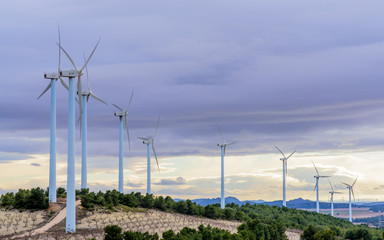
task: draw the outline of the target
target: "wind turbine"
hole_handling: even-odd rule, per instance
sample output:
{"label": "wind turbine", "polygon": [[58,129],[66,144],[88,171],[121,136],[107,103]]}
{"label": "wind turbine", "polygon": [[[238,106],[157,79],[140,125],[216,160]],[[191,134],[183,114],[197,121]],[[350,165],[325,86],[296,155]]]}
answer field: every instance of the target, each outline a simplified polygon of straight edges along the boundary
{"label": "wind turbine", "polygon": [[296,150],[294,150],[287,158],[284,154],[276,145],[275,147],[283,156],[284,157],[279,159],[283,161],[283,206],[287,207],[286,206],[286,184],[287,166],[287,160],[294,154]]}
{"label": "wind turbine", "polygon": [[145,143],[147,146],[147,193],[150,194],[151,194],[151,168],[150,155],[151,157],[150,149],[150,145],[151,145],[153,153],[155,157],[158,169],[159,173],[160,172],[158,160],[155,149],[154,144],[154,143],[158,129],[160,118],[159,116],[156,129],[154,134],[153,137],[148,137],[146,138],[142,137],[138,137],[138,139],[142,140],[144,145]]}
{"label": "wind turbine", "polygon": [[75,82],[74,78],[78,78],[77,87],[78,100],[80,105],[80,117],[82,112],[81,107],[82,98],[80,96],[81,92],[81,77],[83,69],[86,67],[97,47],[100,40],[99,40],[96,45],[92,52],[83,66],[80,70],[77,69],[73,61],[64,49],[59,45],[60,49],[64,52],[71,62],[75,68],[75,70],[70,70],[60,71],[60,77],[69,77],[69,99],[68,122],[68,149],[67,172],[67,183],[66,222],[66,232],[76,232],[76,220],[75,197],[75,121],[76,123],[75,114]]}
{"label": "wind turbine", "polygon": [[127,113],[133,96],[134,90],[132,90],[130,100],[127,107],[125,111],[121,108],[115,104],[111,104],[121,111],[122,112],[115,112],[114,115],[119,117],[119,178],[118,189],[120,193],[123,193],[124,189],[123,172],[123,118],[124,116],[125,125],[127,133],[129,148],[130,150],[130,139],[128,126],[127,119]]}
{"label": "wind turbine", "polygon": [[338,194],[341,192],[338,192],[334,191],[334,189],[329,179],[328,180],[328,181],[331,187],[332,191],[328,192],[332,195],[330,195],[331,197],[331,216],[334,216],[334,205],[333,196],[334,194]]}
{"label": "wind turbine", "polygon": [[225,204],[224,187],[224,158],[226,150],[226,147],[235,143],[236,142],[226,143],[226,142],[223,134],[221,130],[219,125],[217,125],[217,126],[222,138],[222,143],[217,144],[221,149],[221,209],[223,209],[225,208]]}
{"label": "wind turbine", "polygon": [[[56,82],[59,78],[63,86],[68,90],[68,86],[60,76],[60,71],[61,51],[59,46],[59,51],[58,71],[48,74],[44,74],[44,78],[52,80],[45,89],[39,96],[37,99],[39,99],[51,88],[51,97],[50,130],[50,159],[49,182],[49,202],[56,202]],[[59,45],[61,44],[60,33],[60,29],[58,25]]]}
{"label": "wind turbine", "polygon": [[357,177],[353,183],[352,185],[346,184],[348,183],[340,182],[345,185],[346,185],[349,190],[349,221],[352,222],[352,209],[351,194],[352,193],[354,200],[355,198],[353,188],[356,182],[358,177]]}
{"label": "wind turbine", "polygon": [[318,170],[316,166],[312,160],[312,162],[316,171],[317,175],[314,176],[315,179],[316,177],[316,184],[314,190],[315,191],[316,189],[316,198],[317,196],[316,205],[316,212],[319,213],[319,188],[318,183],[320,178],[327,178],[331,176],[322,176],[320,175]]}
{"label": "wind turbine", "polygon": [[[87,104],[90,97],[91,97],[107,105],[109,105],[107,103],[96,96],[92,91],[90,87],[90,84],[88,74],[88,70],[86,66],[87,81],[88,89],[89,90],[82,92],[82,101],[83,105],[81,129],[82,139],[82,149],[81,180],[81,188],[86,190],[87,186]],[[84,58],[85,60],[85,55]]]}

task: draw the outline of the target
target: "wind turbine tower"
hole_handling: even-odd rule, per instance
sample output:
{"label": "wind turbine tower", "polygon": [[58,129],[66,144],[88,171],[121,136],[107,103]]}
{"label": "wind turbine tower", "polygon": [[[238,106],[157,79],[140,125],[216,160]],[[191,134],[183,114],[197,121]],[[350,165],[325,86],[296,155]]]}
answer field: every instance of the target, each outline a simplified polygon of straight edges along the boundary
{"label": "wind turbine tower", "polygon": [[223,134],[218,124],[217,126],[218,128],[222,138],[222,143],[217,144],[221,149],[221,205],[220,203],[221,209],[224,209],[225,207],[225,202],[224,177],[224,160],[226,149],[226,147],[235,143],[236,142],[226,143],[226,142]]}
{"label": "wind turbine tower", "polygon": [[319,185],[318,185],[320,177],[321,178],[327,178],[331,176],[320,176],[319,172],[315,164],[313,163],[315,162],[312,162],[316,171],[317,175],[314,176],[314,177],[316,180],[316,184],[314,190],[315,191],[316,189],[316,212],[319,213]]}
{"label": "wind turbine tower", "polygon": [[144,145],[145,143],[147,146],[147,193],[150,194],[151,194],[151,165],[150,158],[151,154],[150,149],[150,145],[152,148],[152,150],[155,157],[159,173],[160,171],[158,161],[154,145],[155,140],[158,129],[160,118],[158,120],[156,129],[154,134],[153,137],[148,137],[146,138],[142,137],[138,137],[138,139],[142,140]]}
{"label": "wind turbine tower", "polygon": [[296,150],[294,150],[287,158],[285,155],[277,146],[275,146],[278,151],[283,155],[283,156],[284,157],[279,159],[284,162],[282,162],[283,164],[283,206],[286,207],[286,184],[287,166],[287,160],[294,154]]}
{"label": "wind turbine tower", "polygon": [[[40,95],[37,99],[40,99],[51,87],[51,107],[50,112],[51,110],[50,117],[50,158],[49,181],[49,202],[56,202],[56,82],[59,78],[64,87],[68,90],[68,86],[67,85],[60,76],[60,69],[61,51],[59,46],[59,55],[58,72],[48,73],[50,74],[44,74],[44,78],[52,80],[45,89]],[[61,43],[60,36],[60,29],[58,29],[59,40],[59,44]]]}
{"label": "wind turbine tower", "polygon": [[346,185],[349,190],[349,221],[352,222],[352,204],[351,195],[352,193],[354,200],[355,198],[353,188],[357,180],[357,178],[356,178],[352,185],[346,184],[348,183],[340,182],[345,185]]}
{"label": "wind turbine tower", "polygon": [[123,117],[124,119],[125,125],[127,133],[129,148],[130,150],[130,139],[128,126],[127,117],[128,110],[133,96],[134,90],[133,90],[131,94],[130,100],[128,105],[125,111],[121,108],[115,104],[111,104],[121,111],[122,112],[115,112],[114,115],[118,117],[119,117],[119,174],[118,191],[121,193],[125,192],[124,191],[124,187],[123,166]]}
{"label": "wind turbine tower", "polygon": [[99,98],[94,94],[90,88],[90,84],[88,76],[88,70],[86,66],[87,79],[88,89],[89,90],[82,92],[82,101],[83,105],[82,118],[81,128],[82,142],[82,154],[81,175],[81,188],[86,190],[87,186],[87,104],[90,97],[91,97],[107,105],[109,105],[107,103]]}
{"label": "wind turbine tower", "polygon": [[328,181],[331,187],[332,191],[328,192],[331,194],[331,216],[334,216],[334,197],[333,199],[334,194],[338,194],[341,192],[338,192],[334,191],[334,189],[329,179],[328,180]]}
{"label": "wind turbine tower", "polygon": [[75,87],[75,78],[78,78],[77,86],[77,90],[78,96],[80,96],[78,100],[80,105],[80,117],[82,112],[81,105],[81,98],[80,94],[82,93],[81,86],[81,77],[83,69],[86,67],[97,47],[99,43],[99,40],[95,47],[85,63],[82,68],[78,70],[73,61],[67,52],[59,45],[60,49],[64,52],[72,64],[75,68],[75,70],[60,71],[60,77],[69,77],[69,98],[68,121],[68,149],[67,172],[67,182],[66,223],[66,232],[76,232],[76,223],[75,188],[75,121],[76,123],[75,114],[75,100],[76,96]]}

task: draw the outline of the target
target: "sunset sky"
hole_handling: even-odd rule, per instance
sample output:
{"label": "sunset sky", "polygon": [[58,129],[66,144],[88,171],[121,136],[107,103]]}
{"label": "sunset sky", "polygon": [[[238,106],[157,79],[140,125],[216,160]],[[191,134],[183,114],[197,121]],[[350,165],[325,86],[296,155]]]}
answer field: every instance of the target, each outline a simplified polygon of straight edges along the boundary
{"label": "sunset sky", "polygon": [[[352,183],[358,176],[355,192],[357,201],[384,201],[384,30],[383,1],[304,1],[204,0],[184,1],[169,0],[157,1],[40,1],[4,1],[0,8],[0,68],[1,72],[0,105],[0,193],[25,188],[48,186],[49,160],[50,92],[36,100],[50,81],[43,78],[43,73],[58,71],[57,25],[61,27],[61,42],[79,67],[84,64],[82,50],[88,56],[100,36],[101,41],[89,65],[89,80],[93,91],[102,99],[126,108],[133,87],[135,91],[128,116],[131,140],[131,151],[124,132],[124,162],[125,192],[146,191],[146,146],[136,138],[152,135],[155,130],[157,118],[161,117],[159,129],[155,145],[160,164],[160,173],[152,160],[152,193],[181,198],[220,197],[220,148],[216,146],[222,139],[216,125],[220,125],[227,141],[238,141],[227,148],[225,162],[226,194],[244,200],[282,200],[282,163],[275,145],[288,154],[296,148],[296,152],[288,162],[287,199],[303,198],[315,200],[313,160],[322,175],[331,175],[335,188],[344,193],[334,197],[340,202],[349,200],[347,190],[340,182]],[[90,190],[118,189],[118,118],[113,115],[115,108],[90,99],[88,107],[88,177]],[[66,187],[68,93],[59,82],[57,88],[57,186]],[[80,187],[81,140],[77,124],[76,141],[76,185]],[[330,186],[326,180],[320,179],[320,200],[328,201]],[[73,69],[71,62],[62,54],[61,69]]]}

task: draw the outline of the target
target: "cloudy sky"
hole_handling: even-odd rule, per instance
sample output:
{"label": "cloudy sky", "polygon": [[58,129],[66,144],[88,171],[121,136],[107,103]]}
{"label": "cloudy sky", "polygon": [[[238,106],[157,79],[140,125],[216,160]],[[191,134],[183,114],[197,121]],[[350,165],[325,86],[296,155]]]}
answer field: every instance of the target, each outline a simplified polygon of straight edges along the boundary
{"label": "cloudy sky", "polygon": [[[220,125],[226,139],[237,143],[228,147],[225,161],[226,193],[242,200],[251,199],[277,200],[282,198],[282,163],[275,145],[287,153],[298,151],[288,161],[287,199],[301,197],[314,200],[314,169],[311,161],[315,162],[321,174],[331,175],[336,188],[344,193],[335,198],[339,202],[348,200],[347,191],[339,181],[352,183],[357,176],[356,200],[384,200],[384,180],[382,176],[384,151],[384,54],[383,1],[309,1],[250,1],[203,0],[187,1],[166,0],[160,1],[16,1],[2,2],[0,9],[0,68],[2,75],[0,94],[0,192],[12,191],[20,188],[48,187],[50,107],[50,92],[35,100],[50,81],[43,78],[43,73],[58,71],[57,25],[60,24],[62,44],[79,67],[83,64],[83,50],[87,56],[101,36],[101,42],[89,64],[89,79],[92,89],[100,98],[126,108],[131,92],[135,89],[128,115],[131,139],[131,151],[125,134],[124,165],[125,191],[146,191],[146,147],[136,137],[153,135],[159,115],[161,119],[155,147],[160,161],[160,173],[152,160],[153,193],[180,198],[218,197],[220,193],[220,150],[216,144],[222,140],[216,125]],[[88,177],[91,190],[118,188],[118,118],[113,115],[116,109],[91,99],[88,106]],[[57,162],[58,186],[66,187],[68,93],[58,82],[57,93]],[[80,186],[81,143],[77,126],[76,158],[77,186]],[[320,181],[321,200],[327,201],[330,188],[327,181]],[[63,54],[61,68],[69,70],[73,66]]]}

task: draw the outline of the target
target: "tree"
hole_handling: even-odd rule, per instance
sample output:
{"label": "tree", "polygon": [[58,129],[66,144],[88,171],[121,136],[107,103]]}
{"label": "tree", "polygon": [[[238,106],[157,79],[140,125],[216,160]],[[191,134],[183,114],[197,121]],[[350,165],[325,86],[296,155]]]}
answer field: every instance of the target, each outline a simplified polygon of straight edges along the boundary
{"label": "tree", "polygon": [[330,229],[325,229],[327,230],[321,230],[317,232],[314,236],[314,240],[335,240],[337,239],[336,236],[337,235],[336,232],[335,232]]}
{"label": "tree", "polygon": [[175,235],[174,231],[173,230],[169,230],[165,232],[163,232],[162,236],[163,240],[171,240]]}
{"label": "tree", "polygon": [[57,190],[57,196],[60,197],[65,197],[66,196],[66,192],[65,188],[61,187],[60,186]]}
{"label": "tree", "polygon": [[154,195],[150,194],[147,193],[143,199],[142,202],[142,207],[147,208],[153,208],[154,204],[155,200],[154,202],[153,196]]}
{"label": "tree", "polygon": [[30,191],[29,190],[19,189],[19,191],[15,194],[15,198],[14,207],[16,208],[20,208],[24,209],[26,208],[28,196],[30,195]]}
{"label": "tree", "polygon": [[29,194],[27,194],[26,203],[25,207],[28,209],[47,209],[49,206],[49,200],[45,193],[44,189],[37,187],[38,188],[33,188],[31,189]]}
{"label": "tree", "polygon": [[1,197],[1,206],[10,206],[14,205],[14,201],[15,201],[13,192],[8,192],[10,193],[7,193]]}
{"label": "tree", "polygon": [[211,205],[207,205],[205,208],[205,211],[204,216],[208,218],[216,219],[217,217],[217,207]]}
{"label": "tree", "polygon": [[374,238],[372,236],[367,229],[357,228],[359,229],[356,229],[348,230],[345,235],[345,238],[351,240],[370,240]]}
{"label": "tree", "polygon": [[133,192],[129,194],[126,194],[123,196],[122,203],[127,206],[130,207],[137,207],[141,204],[140,203],[137,199]]}
{"label": "tree", "polygon": [[108,226],[104,227],[105,236],[105,240],[123,240],[123,237],[121,233],[122,231],[121,227],[120,227],[117,225],[106,225]]}
{"label": "tree", "polygon": [[314,236],[320,229],[316,227],[312,226],[314,225],[311,225],[307,226],[304,230],[303,235],[302,233],[301,238],[303,240],[313,240],[315,239]]}
{"label": "tree", "polygon": [[156,198],[154,203],[154,207],[163,211],[166,210],[166,205],[163,197],[161,196],[160,196]]}

